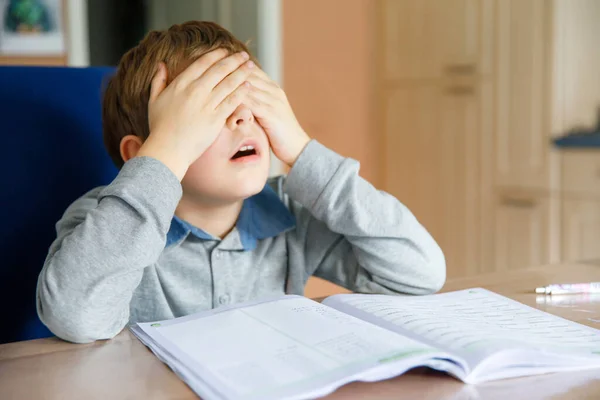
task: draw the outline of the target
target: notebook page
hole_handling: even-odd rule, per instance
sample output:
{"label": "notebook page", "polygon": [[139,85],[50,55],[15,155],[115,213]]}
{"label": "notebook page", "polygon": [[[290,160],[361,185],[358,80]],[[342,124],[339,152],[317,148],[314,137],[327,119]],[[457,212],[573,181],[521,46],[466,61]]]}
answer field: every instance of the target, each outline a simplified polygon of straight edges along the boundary
{"label": "notebook page", "polygon": [[413,338],[423,338],[443,349],[462,355],[472,365],[482,360],[489,354],[512,348],[548,349],[553,351],[573,353],[584,355],[600,354],[600,334],[597,330],[543,312],[483,289],[471,289],[462,291],[426,296],[337,295],[325,300],[324,304],[349,312],[344,306],[349,306],[399,327],[399,332],[411,332]]}
{"label": "notebook page", "polygon": [[[152,339],[159,342],[166,359],[183,364],[223,394],[223,398],[274,399],[309,392],[313,398],[316,390],[321,395],[326,394],[342,384],[360,378],[362,374],[370,379],[382,379],[397,375],[415,365],[422,365],[426,360],[441,353],[436,349],[396,334],[301,297],[290,297],[279,301],[263,303],[218,313],[209,313],[194,319],[166,321],[154,327],[149,324],[139,324]],[[373,376],[373,369],[379,372],[379,376]]]}

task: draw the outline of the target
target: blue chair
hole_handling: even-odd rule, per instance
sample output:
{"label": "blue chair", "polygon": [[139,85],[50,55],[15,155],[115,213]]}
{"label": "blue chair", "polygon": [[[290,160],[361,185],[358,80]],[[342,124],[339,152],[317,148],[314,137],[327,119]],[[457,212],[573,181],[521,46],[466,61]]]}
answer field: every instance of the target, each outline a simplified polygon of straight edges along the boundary
{"label": "blue chair", "polygon": [[114,68],[20,67],[0,67],[0,122],[1,142],[0,173],[0,303],[2,307],[0,314],[0,343],[47,337],[52,335],[38,319],[35,304],[35,291],[38,275],[42,267],[50,245],[55,237],[55,225],[71,202],[95,186],[107,184],[118,174],[103,146],[101,119],[101,91],[106,78],[114,72]]}

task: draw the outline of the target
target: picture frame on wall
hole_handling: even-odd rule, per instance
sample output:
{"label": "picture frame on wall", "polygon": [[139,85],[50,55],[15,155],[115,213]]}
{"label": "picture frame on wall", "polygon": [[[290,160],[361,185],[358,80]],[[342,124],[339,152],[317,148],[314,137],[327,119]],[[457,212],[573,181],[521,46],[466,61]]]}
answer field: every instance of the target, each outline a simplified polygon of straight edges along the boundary
{"label": "picture frame on wall", "polygon": [[64,26],[65,16],[65,0],[0,0],[0,56],[26,56],[39,57],[60,56],[66,54],[66,43]]}

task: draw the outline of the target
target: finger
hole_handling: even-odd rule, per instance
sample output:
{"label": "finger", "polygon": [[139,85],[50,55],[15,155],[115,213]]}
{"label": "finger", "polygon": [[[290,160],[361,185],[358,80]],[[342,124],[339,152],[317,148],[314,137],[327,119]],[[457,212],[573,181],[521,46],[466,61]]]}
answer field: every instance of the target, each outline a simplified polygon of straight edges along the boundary
{"label": "finger", "polygon": [[276,100],[273,95],[269,93],[256,88],[251,86],[249,92],[244,101],[244,103],[250,108],[257,118],[262,118],[269,113],[269,110],[273,109],[273,105]]}
{"label": "finger", "polygon": [[254,68],[254,63],[251,61],[247,61],[246,63],[229,75],[218,84],[211,93],[209,103],[215,108],[217,108],[221,102],[247,80],[251,74]]}
{"label": "finger", "polygon": [[262,78],[267,80],[270,81],[272,81],[271,80],[267,73],[262,70],[263,69],[257,68],[256,70],[256,74]]}
{"label": "finger", "polygon": [[281,86],[276,82],[272,79],[270,77],[266,72],[259,68],[256,69],[256,74],[262,79],[269,83],[271,85],[276,88],[281,89]]}
{"label": "finger", "polygon": [[249,76],[247,80],[255,87],[261,90],[271,92],[275,90],[276,88],[274,85],[253,73],[253,74]]}
{"label": "finger", "polygon": [[255,76],[257,80],[259,80],[263,82],[267,85],[272,88],[279,89],[281,89],[279,85],[274,81],[263,71],[259,68],[256,68],[253,75]]}
{"label": "finger", "polygon": [[167,84],[167,70],[165,64],[162,62],[160,62],[157,67],[157,70],[151,82],[149,102],[150,103],[154,102],[158,97],[162,91],[166,88]]}
{"label": "finger", "polygon": [[228,50],[221,48],[219,48],[203,55],[196,60],[177,76],[173,82],[186,87],[192,82],[201,76],[212,66],[216,63],[226,58],[229,54]]}
{"label": "finger", "polygon": [[274,96],[270,93],[266,91],[260,89],[252,86],[250,88],[250,93],[248,94],[248,98],[253,106],[257,106],[262,107],[272,104],[275,100]]}
{"label": "finger", "polygon": [[250,83],[245,82],[239,86],[228,96],[220,103],[216,110],[218,117],[224,119],[228,118],[245,100],[250,90]]}
{"label": "finger", "polygon": [[200,85],[211,91],[224,79],[243,65],[249,58],[248,54],[244,52],[236,53],[219,61],[211,66],[197,81],[199,85]]}

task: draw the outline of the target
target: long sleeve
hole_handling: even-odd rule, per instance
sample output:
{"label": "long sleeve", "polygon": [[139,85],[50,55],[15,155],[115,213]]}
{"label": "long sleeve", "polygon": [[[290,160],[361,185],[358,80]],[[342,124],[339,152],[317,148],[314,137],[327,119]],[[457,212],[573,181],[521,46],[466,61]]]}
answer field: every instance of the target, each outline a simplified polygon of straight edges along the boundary
{"label": "long sleeve", "polygon": [[166,237],[174,211],[181,197],[182,190],[179,182],[169,169],[157,160],[145,156],[128,161],[113,182],[104,188],[94,190],[72,204],[57,225],[57,238],[51,246],[43,268],[39,276],[36,293],[38,314],[43,323],[56,335],[68,341],[82,343],[111,338],[121,331],[129,319],[129,305],[134,291],[141,281],[144,268],[154,263],[164,249]]}
{"label": "long sleeve", "polygon": [[353,159],[344,158],[314,140],[309,143],[296,162],[285,181],[285,190],[291,199],[298,204],[293,208],[297,220],[296,245],[291,247],[303,250],[290,256],[301,258],[309,274],[313,274],[357,292],[392,294],[396,293],[425,294],[437,291],[444,285],[446,274],[445,259],[440,248],[432,237],[407,208],[391,195],[376,189],[368,182],[359,176],[359,163]]}

